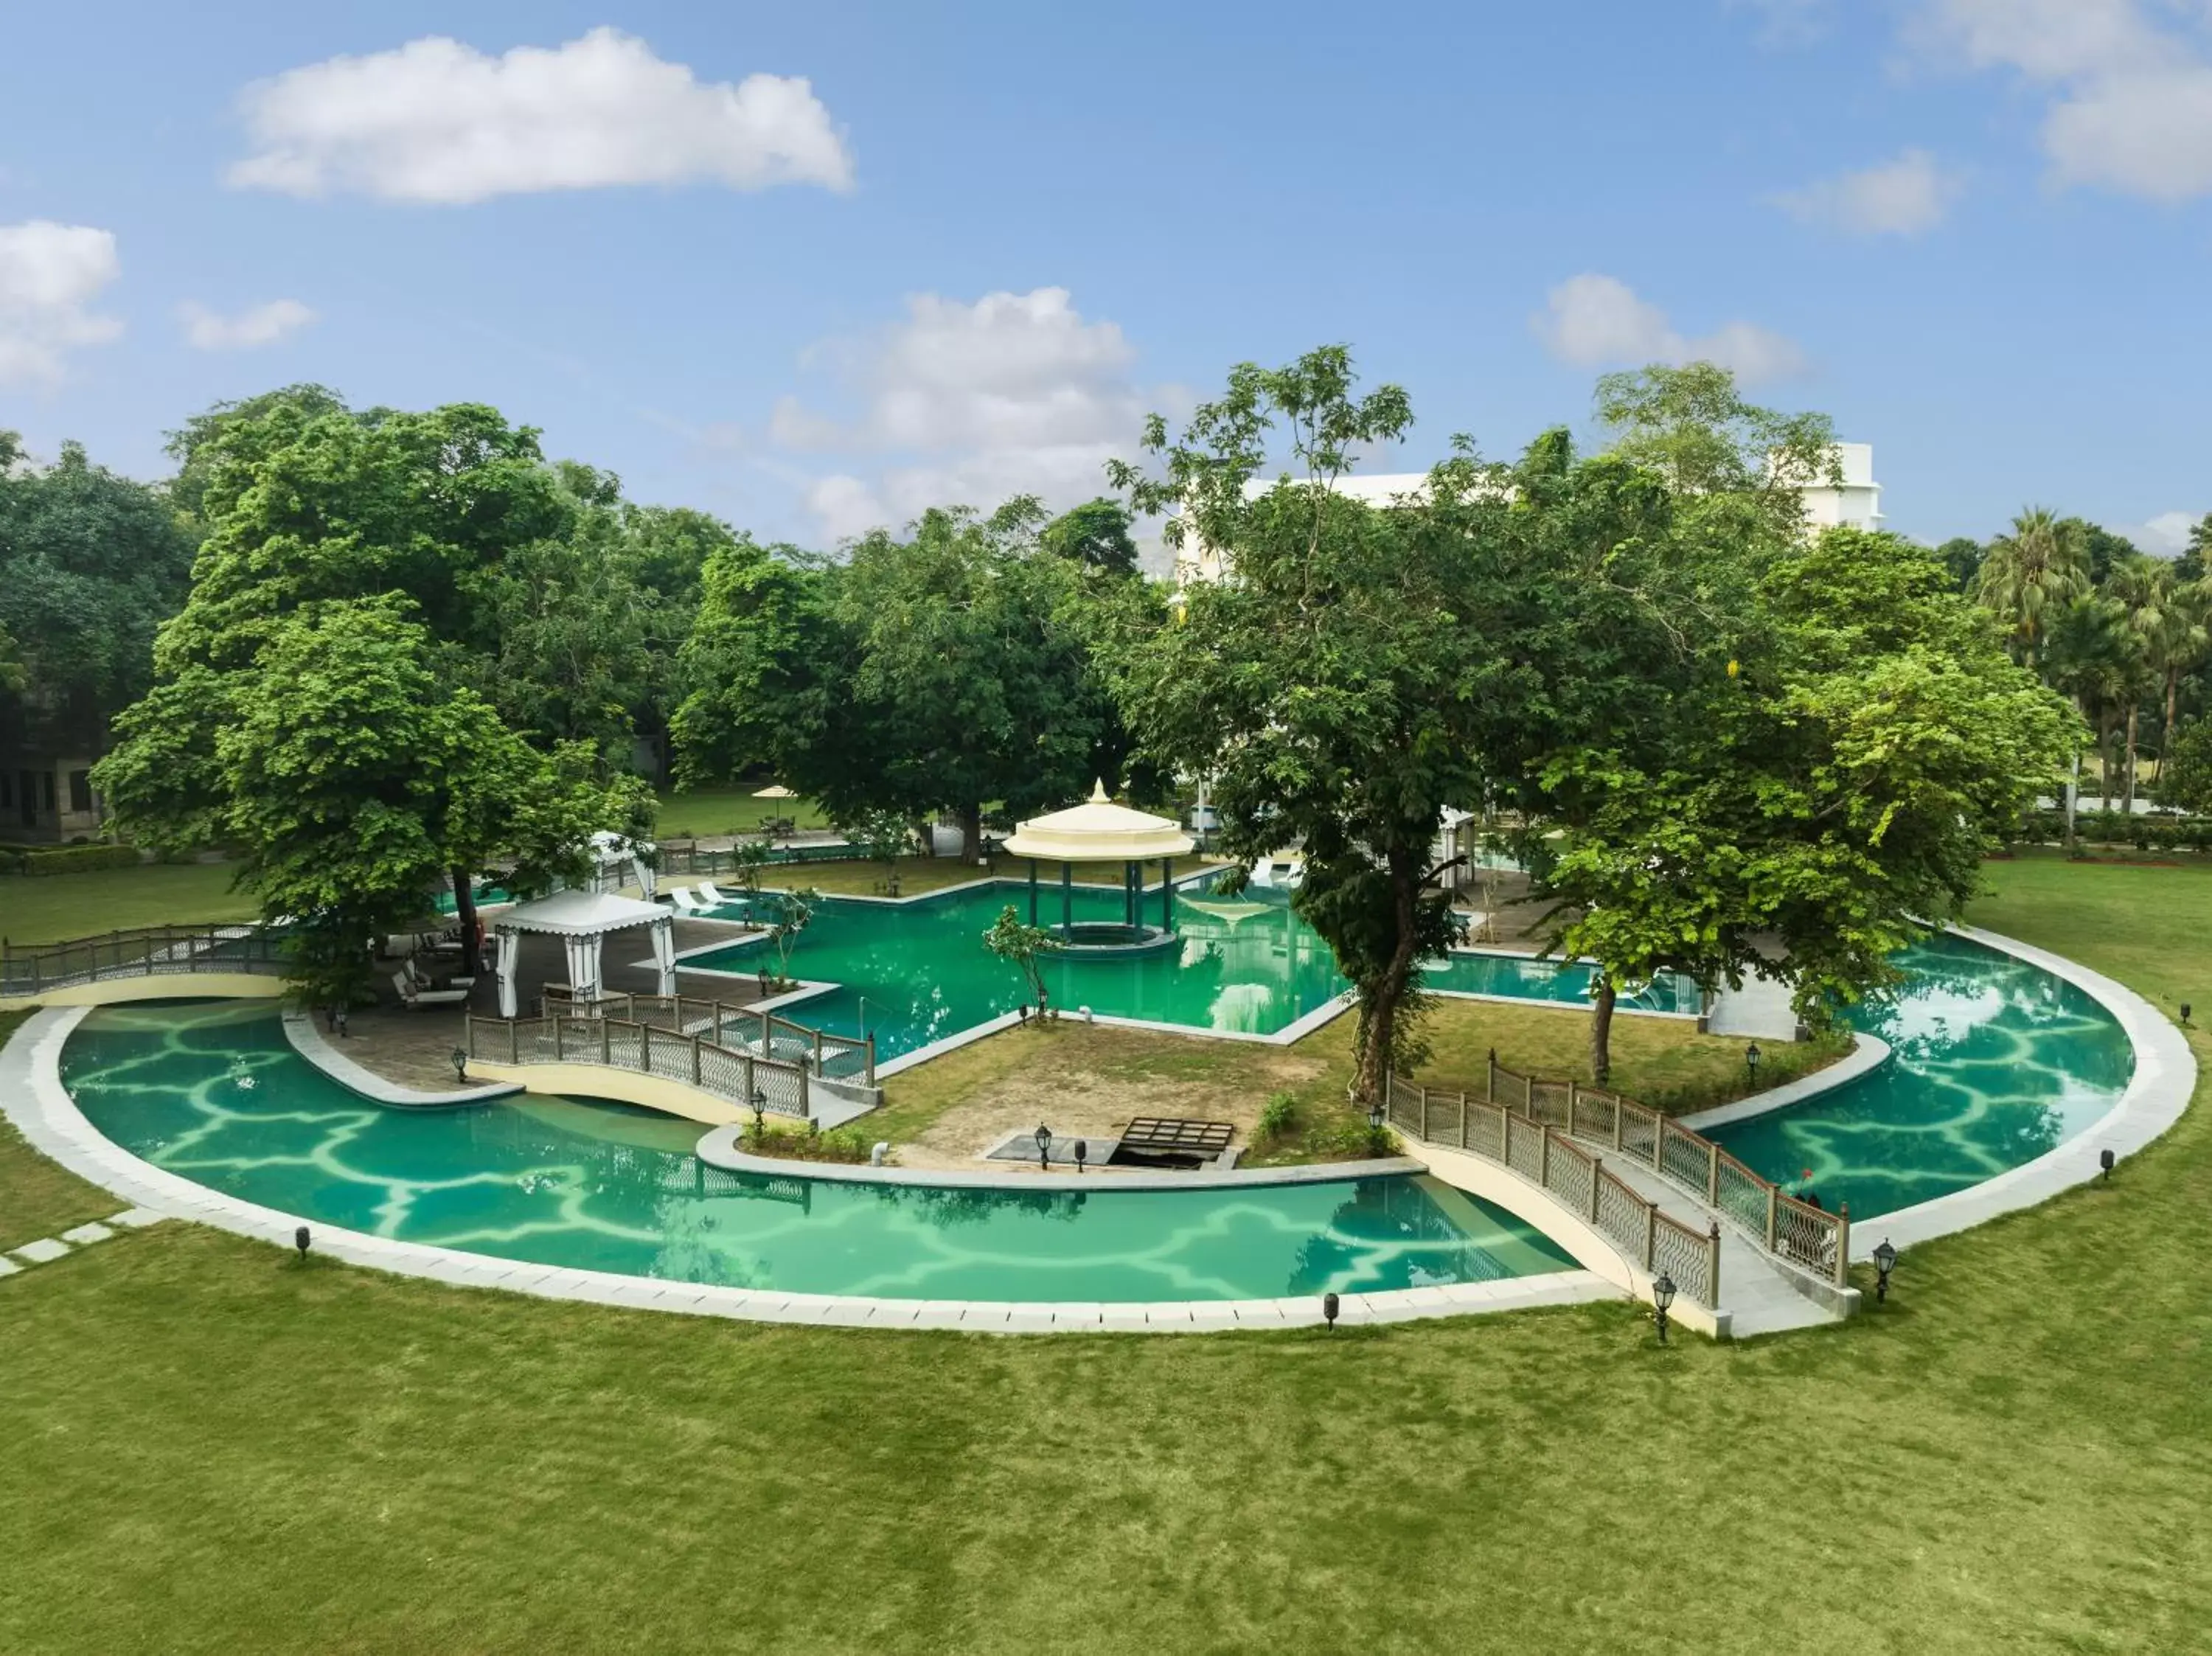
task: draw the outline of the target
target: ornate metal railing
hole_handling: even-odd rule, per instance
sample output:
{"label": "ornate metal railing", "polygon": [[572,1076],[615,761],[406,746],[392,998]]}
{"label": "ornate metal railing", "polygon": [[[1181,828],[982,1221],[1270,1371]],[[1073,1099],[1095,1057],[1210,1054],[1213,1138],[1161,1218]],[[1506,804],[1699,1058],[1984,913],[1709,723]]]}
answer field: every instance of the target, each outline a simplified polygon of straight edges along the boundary
{"label": "ornate metal railing", "polygon": [[281,973],[284,968],[282,935],[253,925],[238,925],[134,928],[52,943],[24,947],[0,943],[0,997],[34,997],[51,991],[109,979],[206,973]]}
{"label": "ornate metal railing", "polygon": [[498,1064],[562,1063],[595,1065],[684,1082],[744,1107],[806,1119],[812,1114],[810,1095],[813,1077],[805,1065],[761,1055],[745,1047],[727,1046],[701,1033],[690,1033],[641,1020],[555,1010],[536,1018],[510,1020],[468,1015],[465,1021],[464,1049],[471,1059]]}
{"label": "ornate metal railing", "polygon": [[599,1017],[645,1024],[688,1036],[700,1034],[713,1043],[806,1069],[817,1077],[874,1086],[876,1059],[874,1037],[848,1037],[810,1027],[775,1014],[696,997],[615,993],[578,1001],[550,992],[541,998],[540,1012],[577,1017]]}
{"label": "ornate metal railing", "polygon": [[1718,1305],[1719,1220],[1703,1235],[1665,1214],[1604,1166],[1603,1150],[1647,1169],[1692,1195],[1766,1253],[1839,1287],[1848,1285],[1849,1205],[1833,1213],[1792,1197],[1706,1138],[1651,1108],[1608,1090],[1517,1074],[1498,1064],[1493,1051],[1488,1059],[1484,1097],[1429,1089],[1393,1075],[1386,1084],[1390,1124],[1413,1137],[1469,1151],[1504,1165],[1555,1194],[1655,1272],[1664,1268],[1683,1292],[1707,1306]]}

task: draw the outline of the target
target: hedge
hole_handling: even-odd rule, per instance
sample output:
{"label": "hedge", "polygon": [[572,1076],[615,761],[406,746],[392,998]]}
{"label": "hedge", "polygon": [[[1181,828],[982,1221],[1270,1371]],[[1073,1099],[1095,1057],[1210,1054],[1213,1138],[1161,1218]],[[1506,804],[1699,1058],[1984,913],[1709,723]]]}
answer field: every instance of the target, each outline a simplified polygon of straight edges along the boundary
{"label": "hedge", "polygon": [[0,847],[0,873],[35,877],[83,872],[138,865],[143,860],[137,848],[129,845],[96,844],[47,848]]}
{"label": "hedge", "polygon": [[[2212,851],[2212,816],[2136,816],[2114,811],[2076,810],[2075,825],[2077,838],[2085,844],[2128,846],[2144,851]],[[2062,844],[2065,836],[2063,812],[2051,809],[2030,813],[2022,823],[2019,839],[2027,843]]]}

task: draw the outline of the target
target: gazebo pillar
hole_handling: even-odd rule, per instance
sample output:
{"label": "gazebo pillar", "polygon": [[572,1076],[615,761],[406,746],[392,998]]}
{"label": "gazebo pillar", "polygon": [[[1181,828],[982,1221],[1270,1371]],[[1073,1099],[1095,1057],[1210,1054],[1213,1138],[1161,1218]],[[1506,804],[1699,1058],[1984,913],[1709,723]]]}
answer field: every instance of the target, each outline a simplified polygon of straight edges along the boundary
{"label": "gazebo pillar", "polygon": [[1061,883],[1063,902],[1062,930],[1064,941],[1072,937],[1072,911],[1073,864],[1063,861]]}
{"label": "gazebo pillar", "polygon": [[1172,930],[1173,899],[1172,858],[1163,857],[1162,860],[1163,876],[1163,889],[1161,908],[1161,925],[1164,931]]}
{"label": "gazebo pillar", "polygon": [[1037,923],[1038,906],[1038,884],[1036,858],[1031,857],[1028,861],[1029,910],[1029,924],[1034,927]]}

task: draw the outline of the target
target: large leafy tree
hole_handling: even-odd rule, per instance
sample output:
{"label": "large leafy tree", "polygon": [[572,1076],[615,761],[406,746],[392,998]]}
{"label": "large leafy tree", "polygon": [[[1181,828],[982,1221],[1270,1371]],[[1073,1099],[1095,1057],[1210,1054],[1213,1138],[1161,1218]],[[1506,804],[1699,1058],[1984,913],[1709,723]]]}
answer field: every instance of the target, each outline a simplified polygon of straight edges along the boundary
{"label": "large leafy tree", "polygon": [[1127,510],[1111,498],[1099,498],[1077,507],[1046,525],[1038,539],[1043,549],[1109,575],[1132,575],[1136,573],[1138,551],[1131,532],[1132,520]]}
{"label": "large leafy tree", "polygon": [[[1141,511],[1177,510],[1170,537],[1195,534],[1228,555],[1230,579],[1190,589],[1171,624],[1117,636],[1111,662],[1124,713],[1145,751],[1184,774],[1208,777],[1227,852],[1251,859],[1295,840],[1307,854],[1296,908],[1327,942],[1358,996],[1354,1089],[1362,1099],[1377,1099],[1390,1069],[1419,1058],[1419,967],[1454,937],[1449,898],[1432,886],[1431,845],[1443,806],[1480,793],[1495,724],[1524,708],[1532,686],[1498,621],[1493,569],[1507,507],[1470,460],[1439,471],[1420,504],[1379,511],[1333,491],[1358,446],[1397,440],[1412,422],[1405,393],[1390,385],[1358,395],[1347,351],[1330,346],[1277,370],[1240,365],[1222,398],[1199,407],[1178,440],[1155,416],[1146,434],[1158,474],[1116,468]],[[1273,442],[1286,440],[1297,470],[1249,499]]]}
{"label": "large leafy tree", "polygon": [[1759,966],[1792,984],[1802,1013],[1817,1023],[1834,1000],[1852,998],[1889,980],[1888,956],[1906,941],[1955,914],[1978,886],[1982,853],[2032,800],[2067,744],[2070,721],[2057,701],[2004,654],[1994,629],[1954,588],[1949,573],[1930,553],[1893,536],[1834,528],[1815,540],[1745,550],[1757,568],[1747,604],[1713,647],[1685,634],[1693,663],[1668,701],[1669,715],[1642,751],[1618,739],[1564,750],[1546,762],[1534,848],[1539,880],[1562,903],[1558,945],[1597,961],[1601,988],[1592,1063],[1606,1074],[1609,991],[1673,968],[1711,985]]}
{"label": "large leafy tree", "polygon": [[[231,410],[191,451],[205,472],[198,504],[207,532],[187,602],[158,636],[154,689],[118,726],[123,739],[95,775],[128,827],[154,845],[234,843],[266,913],[310,923],[310,937],[331,937],[340,955],[366,944],[368,921],[394,900],[392,870],[404,870],[416,901],[435,871],[451,875],[469,925],[471,877],[495,864],[516,863],[525,880],[549,853],[532,825],[553,811],[562,831],[636,828],[641,788],[629,781],[601,785],[578,773],[591,750],[542,731],[536,748],[483,688],[498,684],[506,562],[562,537],[574,524],[574,500],[538,452],[535,434],[479,405],[357,416],[322,407],[319,398],[280,394],[256,411]],[[426,775],[452,785],[393,799],[384,770],[343,762],[371,736],[338,743],[345,702],[337,697],[329,734],[342,751],[336,759],[275,748],[268,764],[245,764],[239,747],[270,708],[288,707],[281,670],[327,661],[330,679],[357,666],[397,734],[385,756],[397,768],[419,743]],[[416,858],[377,855],[375,842],[349,858],[308,832],[351,797],[368,819],[414,813],[407,844],[445,857],[427,875]],[[364,894],[355,908],[289,876],[301,834],[335,881]],[[463,727],[484,748],[484,763],[462,771],[440,758],[441,733]],[[403,699],[452,712],[462,725],[433,726],[392,713]]]}
{"label": "large leafy tree", "polygon": [[2177,717],[2179,682],[2206,654],[2212,643],[2200,587],[2178,582],[2172,563],[2135,553],[2114,562],[2102,590],[2123,611],[2136,657],[2126,713],[2124,769],[2124,809],[2132,813],[2136,801],[2139,719],[2144,695],[2163,692],[2162,741],[2169,740]]}
{"label": "large leafy tree", "polygon": [[965,855],[978,853],[982,806],[997,801],[1017,811],[1065,802],[1118,763],[1118,725],[1091,663],[1090,638],[1097,610],[1081,563],[1041,551],[1036,539],[1042,513],[1021,499],[985,519],[963,507],[926,512],[904,538],[881,531],[854,543],[845,563],[823,566],[744,544],[709,561],[698,626],[683,653],[689,692],[675,721],[684,777],[718,780],[763,767],[819,800],[842,822],[881,809],[915,816],[933,809],[951,810],[963,823]]}
{"label": "large leafy tree", "polygon": [[13,434],[0,431],[0,636],[13,635],[17,674],[13,686],[0,681],[0,718],[13,725],[18,739],[95,749],[104,744],[109,719],[149,686],[155,633],[184,599],[195,544],[187,525],[157,490],[92,464],[82,446],[67,443],[52,467],[27,466]]}

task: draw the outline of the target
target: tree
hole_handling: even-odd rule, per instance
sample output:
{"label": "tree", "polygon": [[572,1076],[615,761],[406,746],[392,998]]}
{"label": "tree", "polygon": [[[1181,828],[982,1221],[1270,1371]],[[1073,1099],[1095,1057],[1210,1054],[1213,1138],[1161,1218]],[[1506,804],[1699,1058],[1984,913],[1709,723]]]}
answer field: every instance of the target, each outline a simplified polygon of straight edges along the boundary
{"label": "tree", "polygon": [[[2127,628],[2136,645],[2141,674],[2150,682],[2142,688],[2164,691],[2161,742],[2169,741],[2175,723],[2180,678],[2204,658],[2212,643],[2212,632],[2208,631],[2206,605],[2197,589],[2178,583],[2172,563],[2136,554],[2115,562],[2104,589],[2124,612]],[[2130,696],[2126,713],[2125,809],[2133,813],[2136,786],[2137,727],[2141,695]]]}
{"label": "tree", "polygon": [[864,848],[871,858],[884,866],[884,890],[891,896],[899,895],[898,858],[909,851],[916,841],[911,817],[896,809],[877,809],[861,811],[837,824],[848,843]]}
{"label": "tree", "polygon": [[671,721],[678,785],[692,786],[780,768],[787,754],[824,742],[839,693],[853,664],[832,626],[826,583],[820,565],[789,546],[762,547],[740,536],[708,555],[702,570],[696,624],[678,652],[676,676],[683,697]]}
{"label": "tree", "polygon": [[1990,541],[1977,576],[1976,593],[1983,606],[1998,617],[2008,634],[2015,658],[2033,664],[2040,658],[2048,617],[2092,588],[2087,549],[2076,531],[2045,507],[2029,507],[2014,518],[2010,531]]}
{"label": "tree", "polygon": [[2192,719],[2170,743],[2159,778],[2160,798],[2167,806],[2198,815],[2212,815],[2212,716]]}
{"label": "tree", "polygon": [[1784,413],[1752,404],[1742,397],[1732,372],[1707,361],[1674,366],[1660,364],[1601,377],[1596,387],[1595,412],[1600,427],[1610,436],[1612,452],[1661,476],[1681,507],[1748,513],[1769,532],[1796,533],[1803,525],[1802,488],[1842,479],[1832,422],[1823,414]]}
{"label": "tree", "polygon": [[[1279,370],[1238,366],[1222,398],[1199,407],[1177,442],[1154,416],[1146,437],[1164,474],[1154,478],[1121,464],[1112,473],[1143,513],[1180,507],[1170,537],[1195,533],[1233,556],[1233,579],[1190,589],[1173,624],[1116,638],[1109,661],[1125,716],[1146,753],[1182,774],[1208,776],[1227,852],[1250,860],[1293,840],[1304,845],[1306,873],[1293,905],[1324,939],[1358,994],[1354,1094],[1374,1101],[1394,1066],[1419,1059],[1419,962],[1443,951],[1456,933],[1448,896],[1435,889],[1430,848],[1444,804],[1481,793],[1487,717],[1519,712],[1509,641],[1486,624],[1494,618],[1474,520],[1495,521],[1509,510],[1470,458],[1438,471],[1421,503],[1377,511],[1333,491],[1358,445],[1397,440],[1413,418],[1405,393],[1390,385],[1358,396],[1348,351],[1327,346]],[[1281,434],[1303,472],[1247,500],[1244,488]]]}
{"label": "tree", "polygon": [[1132,576],[1137,572],[1137,548],[1130,532],[1132,517],[1116,500],[1102,497],[1076,507],[1046,525],[1038,537],[1044,550],[1109,575]]}
{"label": "tree", "polygon": [[778,986],[788,986],[793,980],[790,974],[790,956],[799,937],[811,922],[822,900],[820,892],[811,887],[769,894],[756,900],[756,913],[765,915],[767,938],[776,959],[776,980]]}
{"label": "tree", "polygon": [[[2100,793],[2104,808],[2109,808],[2109,739],[2123,710],[2136,699],[2142,685],[2144,659],[2141,640],[2128,630],[2125,609],[2113,599],[2093,592],[2078,595],[2050,618],[2041,657],[2042,675],[2051,686],[2070,699],[2093,730],[2100,760]],[[2067,838],[2070,846],[2073,835],[2073,797],[2069,788]]]}
{"label": "tree", "polygon": [[[1801,1016],[1819,1025],[1832,1005],[1891,980],[1888,957],[1905,943],[1956,913],[1978,887],[1982,853],[2032,800],[2067,741],[2069,718],[2032,675],[2008,661],[1994,634],[1929,551],[1890,535],[1837,528],[1765,556],[1725,662],[1704,655],[1642,753],[1624,742],[1559,754],[1545,768],[1546,792],[1568,793],[1572,805],[1533,824],[1540,883],[1565,904],[1558,945],[1597,961],[1602,983],[1635,983],[1671,967],[1711,983],[1760,966],[1792,985]],[[1594,1066],[1605,1072],[1602,1008],[1593,1036]]]}
{"label": "tree", "polygon": [[473,692],[444,690],[434,667],[434,642],[398,597],[314,602],[270,622],[247,661],[223,671],[195,663],[180,668],[118,720],[118,746],[94,772],[120,818],[146,843],[165,850],[226,842],[240,849],[240,883],[256,895],[265,917],[292,927],[291,979],[310,1004],[342,1004],[368,989],[374,938],[413,923],[441,874],[509,859],[516,889],[542,889],[556,873],[580,876],[587,836],[626,803],[590,782],[587,754],[574,748],[546,755],[526,743]]}
{"label": "tree", "polygon": [[1951,578],[1955,590],[1963,592],[1972,592],[1984,555],[1984,544],[1970,537],[1956,537],[1943,542],[1936,550],[1936,555]]}
{"label": "tree", "polygon": [[0,682],[0,712],[16,739],[31,744],[96,750],[105,745],[110,719],[150,685],[155,634],[185,597],[193,558],[194,537],[158,490],[93,464],[81,445],[67,443],[51,468],[24,465],[14,435],[0,431],[0,634],[12,635],[19,675],[14,686]]}
{"label": "tree", "polygon": [[1021,971],[1034,1004],[1042,1010],[1048,1004],[1039,956],[1060,949],[1062,941],[1047,929],[1023,922],[1013,905],[1007,905],[982,937],[989,953],[1016,966]]}

